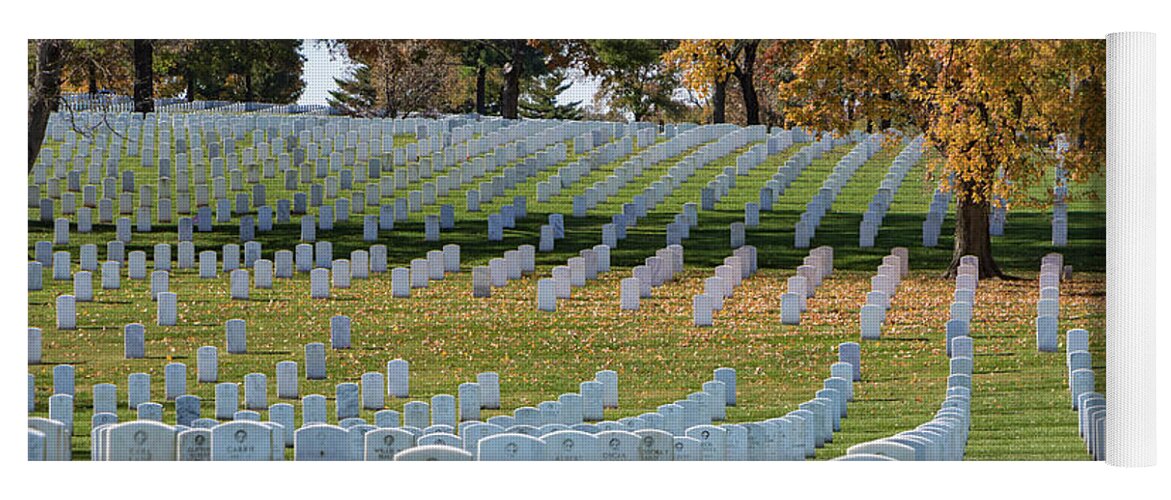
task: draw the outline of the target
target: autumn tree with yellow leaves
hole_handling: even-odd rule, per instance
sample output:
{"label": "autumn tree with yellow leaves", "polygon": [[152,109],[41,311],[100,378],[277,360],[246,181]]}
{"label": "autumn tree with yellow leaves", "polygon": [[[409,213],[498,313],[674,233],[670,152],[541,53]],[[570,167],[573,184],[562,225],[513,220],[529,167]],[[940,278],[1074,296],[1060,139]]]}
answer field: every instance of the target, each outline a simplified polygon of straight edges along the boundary
{"label": "autumn tree with yellow leaves", "polygon": [[866,120],[926,136],[925,146],[938,150],[940,159],[928,165],[930,175],[955,195],[957,213],[953,257],[945,276],[954,277],[961,256],[974,255],[980,258],[980,277],[1004,277],[992,256],[989,216],[992,200],[1023,195],[1025,189],[1038,183],[1056,163],[1053,147],[1059,136],[1068,137],[1071,146],[1064,156],[1064,167],[1074,179],[1096,173],[1105,165],[1105,45],[1103,40],[821,40],[811,42],[794,68],[792,80],[779,84],[779,97],[791,103],[783,111],[795,124],[845,133]]}
{"label": "autumn tree with yellow leaves", "polygon": [[696,39],[692,40],[680,40],[676,48],[662,55],[662,61],[668,70],[681,71],[683,84],[690,90],[703,97],[711,97],[712,123],[724,123],[726,91],[729,77],[735,77],[741,90],[746,118],[746,125],[760,124],[759,101],[754,80],[756,68],[756,56],[762,40],[750,39]]}

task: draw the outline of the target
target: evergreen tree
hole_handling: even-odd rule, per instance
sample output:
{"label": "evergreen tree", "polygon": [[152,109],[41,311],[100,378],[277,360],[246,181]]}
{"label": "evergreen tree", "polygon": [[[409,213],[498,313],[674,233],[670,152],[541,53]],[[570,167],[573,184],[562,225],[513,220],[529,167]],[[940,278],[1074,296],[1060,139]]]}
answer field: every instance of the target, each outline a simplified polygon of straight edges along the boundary
{"label": "evergreen tree", "polygon": [[583,114],[579,107],[581,100],[565,104],[558,104],[556,97],[571,87],[572,83],[567,80],[564,70],[557,70],[537,78],[527,84],[519,105],[521,116],[527,118],[557,119],[570,120],[580,120]]}
{"label": "evergreen tree", "polygon": [[345,115],[366,117],[371,116],[378,116],[379,109],[376,105],[377,91],[371,81],[370,70],[368,66],[361,66],[349,77],[334,79],[339,88],[329,92],[328,104]]}

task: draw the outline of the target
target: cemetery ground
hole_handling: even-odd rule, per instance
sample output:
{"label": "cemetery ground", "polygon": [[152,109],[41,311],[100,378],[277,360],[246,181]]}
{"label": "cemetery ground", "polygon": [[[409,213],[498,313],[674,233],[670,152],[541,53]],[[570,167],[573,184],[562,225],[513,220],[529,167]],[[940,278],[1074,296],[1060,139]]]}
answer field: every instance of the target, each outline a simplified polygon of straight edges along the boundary
{"label": "cemetery ground", "polygon": [[[737,369],[737,406],[728,408],[728,423],[780,417],[821,388],[840,342],[859,341],[858,316],[875,269],[893,246],[909,247],[911,272],[894,297],[881,340],[862,341],[862,380],[835,441],[818,452],[819,459],[841,456],[849,446],[914,428],[932,417],[946,391],[948,359],[944,352],[944,330],[954,283],[940,278],[951,256],[953,217],[947,219],[937,248],[921,247],[920,230],[935,185],[925,180],[923,160],[906,176],[872,248],[858,248],[858,224],[899,146],[886,148],[857,170],[818,229],[812,246],[833,246],[835,272],[817,292],[798,327],[779,324],[780,297],[808,249],[793,249],[793,224],[828,173],[852,145],[838,147],[812,163],[747,234],[746,243],[757,247],[761,271],[740,286],[708,328],[693,327],[690,302],[714,267],[730,254],[728,224],[743,220],[743,203],[752,201],[777,166],[801,147],[800,143],[774,156],[738,181],[713,211],[703,211],[685,246],[685,273],[659,289],[635,311],[619,310],[619,280],[666,243],[663,229],[685,201],[696,201],[710,175],[696,174],[651,212],[611,254],[613,269],[559,303],[555,314],[536,310],[536,281],[579,251],[599,243],[606,216],[674,164],[669,160],[647,168],[646,174],[583,218],[572,218],[572,195],[610,173],[622,160],[602,167],[547,203],[535,203],[535,183],[556,171],[551,168],[475,212],[466,212],[461,189],[437,201],[455,205],[457,225],[437,242],[423,242],[423,211],[379,234],[393,269],[451,242],[461,245],[461,271],[403,298],[391,298],[390,273],[373,274],[326,299],[310,299],[308,273],[275,281],[272,290],[251,288],[249,300],[230,300],[227,274],[200,280],[197,269],[171,270],[170,289],[178,293],[178,326],[156,327],[149,280],[122,279],[121,290],[94,290],[94,302],[78,304],[78,330],[60,331],[54,327],[54,297],[72,292],[72,282],[44,278],[45,290],[29,292],[29,326],[43,329],[43,363],[27,367],[36,378],[37,416],[46,416],[54,365],[71,364],[77,368],[73,459],[88,459],[93,384],[118,383],[120,422],[135,418],[125,404],[125,382],[131,373],[150,373],[152,401],[164,401],[163,367],[170,360],[188,364],[188,391],[204,399],[204,414],[210,413],[215,384],[194,382],[195,352],[202,345],[220,346],[219,381],[239,382],[252,372],[268,373],[269,403],[277,402],[274,369],[281,360],[303,361],[306,342],[329,342],[330,317],[341,314],[352,318],[352,349],[328,350],[327,380],[299,380],[301,395],[323,394],[332,401],[336,383],[357,382],[362,373],[384,371],[386,362],[397,357],[411,362],[411,399],[388,399],[387,408],[401,410],[404,402],[449,393],[484,370],[500,374],[501,410],[484,410],[484,418],[574,391],[598,370],[611,369],[619,373],[620,406],[606,411],[606,420],[639,415],[697,390],[721,365]],[[982,280],[977,291],[971,332],[976,350],[967,459],[1089,459],[1077,431],[1077,413],[1070,410],[1064,354],[1037,352],[1034,333],[1038,267],[1044,254],[1056,251],[1075,269],[1073,279],[1062,283],[1060,330],[1088,329],[1098,391],[1105,393],[1105,203],[1089,199],[1069,203],[1069,245],[1052,248],[1048,210],[1023,206],[1009,212],[1004,236],[992,238],[998,264],[1021,280]],[[472,298],[471,268],[539,238],[539,227],[551,213],[565,213],[566,235],[554,252],[537,254],[537,273],[492,290],[491,298]],[[529,195],[529,214],[499,242],[486,241],[486,217],[515,195]],[[317,238],[333,242],[333,255],[342,258],[373,243],[363,242],[360,211]],[[294,222],[257,235],[265,258],[299,243],[300,227]],[[150,251],[155,243],[175,243],[175,224],[155,224],[151,233],[135,233],[125,251]],[[122,327],[135,322],[146,324],[146,359],[124,359]],[[195,236],[196,252],[239,242],[236,221]],[[246,319],[248,354],[227,354],[223,349],[225,320]],[[79,245],[113,240],[113,224],[95,224],[92,234],[71,233],[69,244],[53,246],[77,256]],[[35,241],[54,239],[52,224],[38,221],[38,210],[29,209],[29,260]],[[151,182],[153,169],[136,166],[137,158],[124,158],[122,167],[134,169],[141,183]],[[269,199],[288,197],[279,179],[266,179]],[[743,148],[700,170],[709,173],[731,164]],[[174,420],[174,405],[167,402],[165,421]],[[372,409],[360,416],[372,422]]]}

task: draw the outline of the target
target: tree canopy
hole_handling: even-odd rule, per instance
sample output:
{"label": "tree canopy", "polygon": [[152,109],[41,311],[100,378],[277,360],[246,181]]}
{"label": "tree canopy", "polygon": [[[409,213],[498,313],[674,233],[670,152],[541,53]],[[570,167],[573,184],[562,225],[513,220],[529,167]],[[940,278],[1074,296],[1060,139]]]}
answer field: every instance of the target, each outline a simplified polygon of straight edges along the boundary
{"label": "tree canopy", "polygon": [[820,40],[811,42],[793,71],[793,79],[778,86],[780,98],[794,103],[785,108],[786,115],[796,123],[817,129],[846,132],[865,120],[924,134],[926,146],[940,151],[940,160],[928,165],[941,188],[954,192],[958,203],[957,240],[951,273],[962,255],[970,253],[981,258],[981,275],[1000,276],[991,255],[987,224],[988,207],[992,200],[1024,197],[1024,190],[1038,182],[1056,163],[1053,146],[1060,135],[1070,138],[1071,146],[1064,159],[1065,167],[1075,178],[1096,172],[1104,166],[1105,136],[1105,45],[1103,40]]}

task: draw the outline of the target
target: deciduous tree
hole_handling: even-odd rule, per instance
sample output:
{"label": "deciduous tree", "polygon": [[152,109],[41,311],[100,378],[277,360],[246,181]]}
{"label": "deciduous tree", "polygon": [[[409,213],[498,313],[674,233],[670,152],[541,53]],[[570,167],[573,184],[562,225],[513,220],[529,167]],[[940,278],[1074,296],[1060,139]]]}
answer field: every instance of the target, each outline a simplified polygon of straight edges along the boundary
{"label": "deciduous tree", "polygon": [[711,95],[712,123],[723,123],[725,118],[726,88],[729,77],[735,77],[741,91],[747,125],[755,125],[760,123],[759,101],[755,83],[757,51],[762,42],[756,39],[699,39],[680,41],[677,47],[662,56],[666,67],[679,70],[682,74],[682,81],[689,89],[703,96]]}
{"label": "deciduous tree", "polygon": [[61,73],[64,52],[69,46],[68,40],[52,39],[34,41],[35,57],[33,83],[30,89],[28,120],[28,172],[32,170],[40,150],[50,114],[57,110],[60,99]]}
{"label": "deciduous tree", "polygon": [[347,56],[356,63],[369,68],[368,82],[376,90],[375,109],[365,113],[388,117],[405,116],[412,113],[433,114],[446,110],[452,86],[456,84],[460,63],[457,57],[443,47],[438,40],[363,40],[341,40],[331,43],[331,50],[344,51]]}
{"label": "deciduous tree", "polygon": [[[953,257],[946,276],[954,276],[961,255],[979,256],[981,277],[1004,276],[993,258],[989,226],[990,203],[996,198],[1011,199],[1036,183],[1055,165],[1053,143],[1061,133],[1073,140],[1063,162],[1074,178],[1095,173],[1103,167],[1105,146],[1105,48],[1103,40],[815,40],[795,68],[793,81],[779,85],[781,97],[801,104],[784,108],[787,116],[801,125],[844,132],[854,127],[858,120],[869,120],[924,134],[927,147],[937,148],[942,159],[929,165],[930,174],[955,194],[957,216]],[[995,173],[1003,167],[1003,178]]]}

